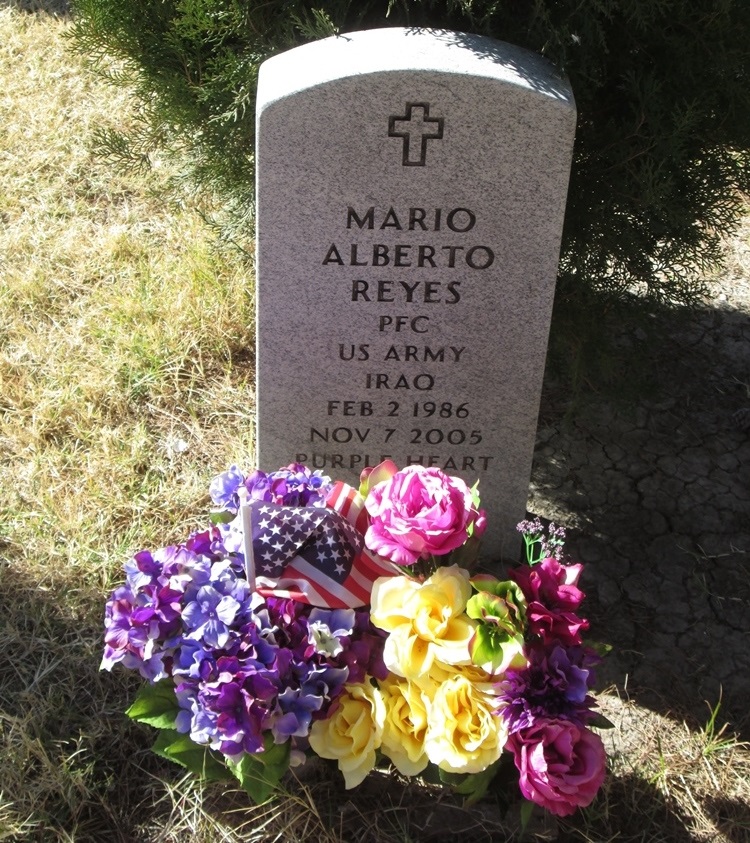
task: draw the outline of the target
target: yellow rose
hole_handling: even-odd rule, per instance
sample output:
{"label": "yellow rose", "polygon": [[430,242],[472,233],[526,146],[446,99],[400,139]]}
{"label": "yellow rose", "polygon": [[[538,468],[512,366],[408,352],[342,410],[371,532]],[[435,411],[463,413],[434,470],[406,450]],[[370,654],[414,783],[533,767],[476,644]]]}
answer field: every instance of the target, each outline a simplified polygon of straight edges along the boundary
{"label": "yellow rose", "polygon": [[420,589],[421,585],[415,580],[405,576],[380,577],[374,582],[371,594],[371,619],[374,624],[387,632],[391,632],[399,626],[411,620],[406,610],[406,604],[412,594]]}
{"label": "yellow rose", "polygon": [[326,719],[313,722],[309,736],[309,743],[315,753],[324,758],[336,760],[345,780],[346,790],[359,785],[375,765],[376,751],[381,745],[385,712],[384,703],[377,689],[366,681],[362,684],[346,685],[336,704],[336,710]]}
{"label": "yellow rose", "polygon": [[468,572],[454,565],[439,569],[421,585],[408,577],[381,578],[375,583],[372,594],[371,620],[378,627],[390,633],[385,643],[384,660],[388,668],[396,674],[416,681],[428,674],[435,661],[451,665],[470,664],[469,646],[476,624],[464,612],[471,590]]}
{"label": "yellow rose", "polygon": [[477,773],[484,770],[500,758],[507,736],[503,718],[493,715],[492,711],[497,706],[492,696],[483,693],[464,675],[458,673],[439,686],[429,708],[427,732],[425,738],[425,750],[430,760],[445,771],[455,773]]}
{"label": "yellow rose", "polygon": [[379,683],[385,706],[385,717],[382,740],[383,751],[403,775],[410,776],[417,775],[425,769],[429,761],[424,751],[424,742],[427,726],[427,712],[428,700],[419,687],[408,681],[391,676],[386,680]]}
{"label": "yellow rose", "polygon": [[[435,662],[430,670],[429,677],[430,685],[438,687],[456,675],[460,675],[469,680],[478,692],[491,696],[496,693],[495,688],[498,678],[480,667],[471,663],[462,665],[448,665]],[[430,698],[434,698],[434,692],[429,694]]]}

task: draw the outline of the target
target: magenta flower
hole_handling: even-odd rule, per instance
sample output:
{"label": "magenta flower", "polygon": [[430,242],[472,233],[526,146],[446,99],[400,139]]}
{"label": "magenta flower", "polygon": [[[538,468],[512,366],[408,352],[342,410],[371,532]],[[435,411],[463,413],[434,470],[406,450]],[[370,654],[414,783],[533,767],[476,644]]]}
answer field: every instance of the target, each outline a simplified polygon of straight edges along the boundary
{"label": "magenta flower", "polygon": [[576,585],[583,567],[581,564],[565,565],[553,558],[547,558],[532,567],[520,567],[513,570],[509,574],[520,586],[528,602],[536,601],[551,609],[559,609],[565,611],[575,611],[580,605],[585,595]]}
{"label": "magenta flower", "polygon": [[558,816],[569,816],[579,807],[586,807],[592,802],[605,776],[606,756],[602,742],[598,736],[577,724],[564,720],[551,719],[537,723],[512,735],[509,739],[507,746],[513,753],[516,766],[520,774],[519,785],[524,796]]}
{"label": "magenta flower", "polygon": [[549,609],[537,602],[532,602],[527,605],[527,618],[529,631],[540,638],[545,645],[550,645],[558,642],[566,646],[574,646],[582,643],[582,635],[589,627],[589,622],[572,612],[563,612]]}
{"label": "magenta flower", "polygon": [[570,646],[581,644],[581,633],[588,629],[589,623],[575,613],[586,595],[576,586],[583,565],[563,565],[554,558],[548,558],[531,567],[522,567],[511,570],[508,575],[520,586],[527,601],[527,619],[530,633],[540,637],[545,644],[557,642]]}
{"label": "magenta flower", "polygon": [[475,505],[471,491],[461,479],[449,476],[436,468],[428,468],[414,465],[397,472],[388,480],[378,483],[370,491],[364,503],[372,521],[365,536],[366,547],[400,565],[413,565],[420,559],[445,555],[463,545],[474,531],[478,535],[484,524],[484,513],[479,511]]}

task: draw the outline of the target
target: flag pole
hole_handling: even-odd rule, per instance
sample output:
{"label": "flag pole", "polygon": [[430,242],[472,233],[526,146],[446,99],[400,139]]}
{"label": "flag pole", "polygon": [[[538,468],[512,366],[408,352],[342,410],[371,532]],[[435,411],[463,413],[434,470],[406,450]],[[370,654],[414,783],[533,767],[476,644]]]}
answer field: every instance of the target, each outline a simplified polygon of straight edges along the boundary
{"label": "flag pole", "polygon": [[246,488],[239,489],[240,501],[240,508],[243,537],[243,546],[245,562],[245,574],[252,594],[256,589],[256,576],[254,555],[253,551],[252,534],[251,506]]}

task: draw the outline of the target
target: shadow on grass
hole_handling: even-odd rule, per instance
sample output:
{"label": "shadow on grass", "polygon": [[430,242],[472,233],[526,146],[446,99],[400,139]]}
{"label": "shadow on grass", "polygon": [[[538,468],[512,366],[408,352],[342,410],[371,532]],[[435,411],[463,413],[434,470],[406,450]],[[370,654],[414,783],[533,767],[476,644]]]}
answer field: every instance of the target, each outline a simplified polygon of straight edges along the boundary
{"label": "shadow on grass", "polygon": [[[521,837],[519,803],[508,805],[507,792],[492,791],[476,805],[465,807],[461,800],[434,786],[404,782],[395,776],[379,772],[371,773],[357,789],[344,792],[343,781],[334,769],[317,767],[298,778],[290,777],[285,783],[285,792],[270,806],[237,808],[238,799],[215,792],[204,801],[204,807],[230,818],[240,840],[269,841],[283,829],[284,842],[351,843],[463,843],[491,843],[521,839],[527,841],[555,840],[561,843],[583,843],[616,839],[625,843],[686,843],[698,839],[696,822],[653,785],[636,775],[611,777],[592,806],[562,820],[536,808]],[[252,835],[262,822],[267,824],[267,836]]]}
{"label": "shadow on grass", "polygon": [[[124,714],[141,679],[121,671],[99,673],[103,597],[98,584],[76,581],[70,572],[54,572],[42,583],[29,582],[11,560],[0,568],[0,589],[5,607],[0,628],[4,658],[0,671],[0,734],[4,762],[0,767],[0,790],[13,809],[0,817],[6,839],[30,841],[196,841],[292,841],[324,843],[393,843],[405,841],[493,841],[511,839],[519,817],[517,807],[508,806],[508,792],[516,792],[514,783],[497,782],[481,803],[468,808],[446,791],[375,771],[357,790],[344,791],[342,777],[332,765],[322,761],[287,779],[285,792],[272,803],[254,808],[245,794],[219,785],[202,786],[182,776],[181,768],[163,761],[150,752],[155,731],[131,722]],[[649,842],[689,840],[686,819],[648,782],[635,776],[613,775],[592,807],[559,824],[550,816],[532,818],[530,830],[546,836],[528,838],[576,841],[617,839]],[[729,807],[717,801],[705,810],[715,812],[719,823]]]}
{"label": "shadow on grass", "polygon": [[708,832],[712,835],[706,839],[716,839],[714,830],[709,828],[701,829],[696,826],[695,817],[688,816],[676,801],[663,794],[658,788],[633,773],[610,778],[602,792],[592,806],[573,819],[574,823],[564,822],[558,841],[597,841],[616,840],[620,843],[691,843],[703,839],[702,834]]}
{"label": "shadow on grass", "polygon": [[714,824],[730,843],[746,843],[750,838],[750,806],[746,801],[734,800],[718,797],[706,801],[705,807]]}
{"label": "shadow on grass", "polygon": [[152,735],[123,715],[140,682],[136,676],[100,674],[104,596],[95,587],[74,579],[75,572],[50,571],[44,582],[31,582],[14,559],[6,559],[0,565],[0,593],[3,610],[0,619],[0,747],[0,787],[4,810],[0,814],[0,838],[22,841],[137,841],[144,814],[159,812],[151,806],[154,777],[173,775],[173,770],[149,751]]}
{"label": "shadow on grass", "polygon": [[[591,389],[575,403],[551,376],[547,377],[536,446],[530,511],[569,526],[568,550],[573,558],[587,563],[583,583],[588,598],[584,608],[592,621],[591,636],[615,648],[602,669],[602,682],[614,683],[639,703],[661,712],[672,710],[690,713],[703,723],[720,702],[719,725],[725,720],[745,738],[750,736],[746,699],[750,698],[750,478],[750,432],[742,422],[744,410],[750,412],[750,317],[742,312],[718,308],[654,318],[649,343],[643,330],[622,326],[615,339],[614,379],[607,388]],[[650,384],[649,398],[626,398],[627,377],[639,379],[634,394]]]}

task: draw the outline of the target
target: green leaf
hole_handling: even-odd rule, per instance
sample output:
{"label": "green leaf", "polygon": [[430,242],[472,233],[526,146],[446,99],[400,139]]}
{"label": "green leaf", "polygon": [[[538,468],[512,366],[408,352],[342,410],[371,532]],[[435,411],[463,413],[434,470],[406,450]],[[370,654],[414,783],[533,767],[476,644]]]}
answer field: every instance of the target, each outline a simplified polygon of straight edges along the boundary
{"label": "green leaf", "polygon": [[141,687],[135,700],[126,712],[128,716],[137,721],[145,723],[159,729],[173,729],[180,709],[175,696],[173,683],[169,680],[164,680],[155,684],[148,684]]}
{"label": "green leaf", "polygon": [[525,833],[534,810],[535,804],[531,801],[524,799],[520,807],[521,830],[521,834]]}
{"label": "green leaf", "polygon": [[157,755],[179,764],[204,779],[215,781],[225,781],[231,778],[225,765],[208,747],[200,746],[192,741],[188,735],[165,729],[160,731],[152,749]]}
{"label": "green leaf", "polygon": [[229,769],[238,780],[243,788],[258,805],[269,799],[278,785],[289,766],[290,748],[290,741],[283,744],[275,744],[271,735],[265,735],[265,750],[260,753],[243,753],[237,762],[228,760],[227,765]]}
{"label": "green leaf", "polygon": [[367,468],[362,471],[360,478],[359,493],[364,500],[375,485],[390,480],[398,471],[398,467],[392,460],[385,460],[372,468]]}
{"label": "green leaf", "polygon": [[492,780],[498,771],[502,759],[500,759],[481,772],[472,774],[461,774],[451,773],[440,770],[440,778],[442,782],[450,786],[457,794],[466,796],[465,804],[472,805],[484,796]]}
{"label": "green leaf", "polygon": [[215,525],[231,523],[236,518],[236,514],[226,510],[221,510],[219,511],[214,511],[209,514],[209,520]]}
{"label": "green leaf", "polygon": [[601,657],[605,657],[611,652],[613,648],[611,644],[602,642],[593,641],[586,640],[585,644],[592,649]]}
{"label": "green leaf", "polygon": [[594,715],[592,719],[588,721],[588,725],[592,726],[599,729],[608,729],[615,728],[615,724],[614,724],[600,712],[594,712]]}

